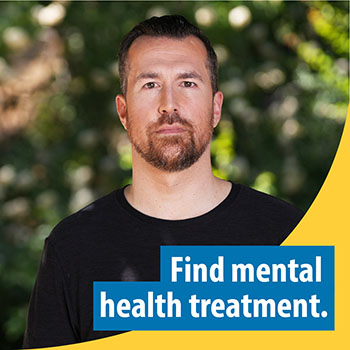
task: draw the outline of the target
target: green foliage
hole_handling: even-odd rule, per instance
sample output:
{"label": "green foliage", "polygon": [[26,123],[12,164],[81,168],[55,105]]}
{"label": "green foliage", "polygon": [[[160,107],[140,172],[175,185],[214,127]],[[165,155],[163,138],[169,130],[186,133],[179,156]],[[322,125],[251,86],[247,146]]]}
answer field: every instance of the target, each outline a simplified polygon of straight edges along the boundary
{"label": "green foliage", "polygon": [[[212,144],[213,171],[218,176],[245,184],[287,200],[306,210],[317,194],[329,170],[340,140],[349,101],[349,10],[347,1],[291,2],[287,1],[183,2],[31,2],[0,2],[0,107],[4,113],[0,117],[0,202],[0,298],[1,302],[0,329],[1,349],[20,348],[23,335],[27,306],[39,261],[44,239],[59,220],[96,198],[131,181],[131,152],[127,137],[118,120],[114,104],[115,95],[120,92],[117,65],[118,46],[123,35],[137,23],[152,15],[181,14],[203,29],[214,45],[220,64],[220,87],[225,96],[222,120],[215,132]],[[38,69],[26,83],[18,83],[35,58],[45,37],[57,50],[55,54],[37,64]],[[34,87],[35,80],[45,73],[45,68],[51,71],[45,81]],[[3,91],[12,92],[12,99],[5,100],[8,105],[5,110]],[[10,117],[11,107],[19,118]]]}

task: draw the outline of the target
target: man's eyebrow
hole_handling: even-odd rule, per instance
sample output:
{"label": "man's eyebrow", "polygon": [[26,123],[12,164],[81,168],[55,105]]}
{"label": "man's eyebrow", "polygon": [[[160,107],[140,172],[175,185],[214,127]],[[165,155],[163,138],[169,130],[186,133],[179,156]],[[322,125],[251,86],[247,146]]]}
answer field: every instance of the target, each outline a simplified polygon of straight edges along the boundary
{"label": "man's eyebrow", "polygon": [[[187,72],[180,73],[177,75],[177,79],[197,79],[203,82],[201,75],[194,71],[189,71]],[[160,74],[156,72],[142,72],[144,73],[140,73],[136,78],[137,82],[138,80],[147,79],[155,79],[160,77]]]}
{"label": "man's eyebrow", "polygon": [[203,82],[203,80],[202,78],[197,72],[193,71],[188,71],[190,72],[186,72],[178,74],[177,77],[179,79],[197,79]]}
{"label": "man's eyebrow", "polygon": [[152,79],[159,78],[160,75],[158,73],[154,72],[146,72],[139,74],[136,78],[136,80],[148,79]]}

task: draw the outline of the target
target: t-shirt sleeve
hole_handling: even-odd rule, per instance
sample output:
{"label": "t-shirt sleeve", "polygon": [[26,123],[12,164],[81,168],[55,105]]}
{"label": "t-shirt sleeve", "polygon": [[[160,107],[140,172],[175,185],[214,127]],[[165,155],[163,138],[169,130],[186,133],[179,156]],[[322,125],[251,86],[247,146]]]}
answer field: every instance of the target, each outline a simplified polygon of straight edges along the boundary
{"label": "t-shirt sleeve", "polygon": [[79,342],[78,333],[73,311],[71,306],[71,302],[65,274],[60,263],[57,255],[53,246],[48,239],[46,239],[38,273],[30,301],[28,316],[27,326],[24,338],[23,348],[33,348],[63,345]]}

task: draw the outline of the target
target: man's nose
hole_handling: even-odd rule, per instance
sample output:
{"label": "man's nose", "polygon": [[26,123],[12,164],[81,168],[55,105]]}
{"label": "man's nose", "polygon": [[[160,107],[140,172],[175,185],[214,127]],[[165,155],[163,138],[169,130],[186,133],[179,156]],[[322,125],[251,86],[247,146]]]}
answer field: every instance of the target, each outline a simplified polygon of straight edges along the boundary
{"label": "man's nose", "polygon": [[170,88],[164,88],[161,92],[158,111],[161,114],[166,114],[164,113],[170,114],[174,112],[178,112],[177,100],[174,92],[172,88],[168,87]]}

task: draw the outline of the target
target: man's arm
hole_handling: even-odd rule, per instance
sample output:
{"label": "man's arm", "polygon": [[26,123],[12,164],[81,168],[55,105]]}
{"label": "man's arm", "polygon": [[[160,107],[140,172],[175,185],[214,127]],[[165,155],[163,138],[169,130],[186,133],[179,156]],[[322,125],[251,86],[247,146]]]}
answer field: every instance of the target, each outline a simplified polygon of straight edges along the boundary
{"label": "man's arm", "polygon": [[47,238],[45,245],[37,277],[30,301],[26,331],[24,339],[23,348],[32,348],[64,345],[79,342],[79,337],[77,323],[75,319],[65,275],[54,248]]}

